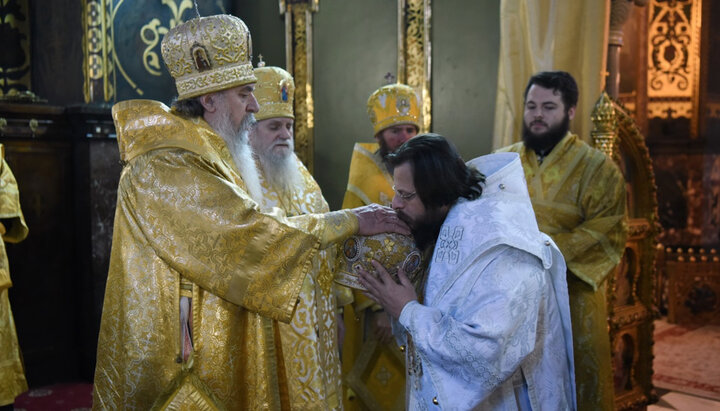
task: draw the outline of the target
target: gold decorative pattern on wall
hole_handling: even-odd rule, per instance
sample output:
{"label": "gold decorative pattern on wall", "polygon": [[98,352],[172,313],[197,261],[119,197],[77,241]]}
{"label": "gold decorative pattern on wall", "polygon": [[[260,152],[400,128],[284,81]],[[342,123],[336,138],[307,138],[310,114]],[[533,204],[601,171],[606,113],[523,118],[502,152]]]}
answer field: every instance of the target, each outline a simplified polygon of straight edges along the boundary
{"label": "gold decorative pattern on wall", "polygon": [[142,53],[143,64],[148,73],[155,76],[162,75],[160,58],[158,52],[158,45],[165,34],[171,29],[182,22],[181,16],[185,10],[189,10],[193,8],[193,2],[190,0],[182,0],[179,5],[175,1],[169,0],[162,0],[162,3],[171,9],[173,17],[171,18],[167,27],[163,26],[161,22],[158,18],[153,18],[141,28],[140,34],[143,42],[147,46]]}
{"label": "gold decorative pattern on wall", "polygon": [[2,47],[0,55],[0,100],[17,99],[31,89],[31,72],[30,35],[28,8],[28,0],[0,0],[0,27],[2,34]]}
{"label": "gold decorative pattern on wall", "polygon": [[648,118],[660,118],[667,119],[681,117],[691,119],[691,136],[697,136],[697,132],[699,92],[701,24],[702,0],[654,0],[649,4],[648,23]]}
{"label": "gold decorative pattern on wall", "polygon": [[313,172],[314,156],[314,113],[313,84],[312,13],[318,11],[319,5],[319,0],[279,0],[280,13],[285,17],[286,70],[293,75],[296,87],[294,104],[295,118],[294,132],[295,152],[311,173]]}
{"label": "gold decorative pattern on wall", "polygon": [[412,86],[420,94],[422,105],[421,133],[431,131],[431,97],[430,93],[431,71],[431,40],[430,36],[431,20],[431,0],[398,0],[398,82]]}

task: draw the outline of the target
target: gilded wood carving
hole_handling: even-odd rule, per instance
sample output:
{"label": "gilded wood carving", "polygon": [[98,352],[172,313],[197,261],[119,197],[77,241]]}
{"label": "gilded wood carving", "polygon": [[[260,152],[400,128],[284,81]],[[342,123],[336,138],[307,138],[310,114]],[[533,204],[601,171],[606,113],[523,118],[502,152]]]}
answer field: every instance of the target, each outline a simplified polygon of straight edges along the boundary
{"label": "gilded wood carving", "polygon": [[627,187],[628,237],[623,258],[608,282],[608,313],[615,387],[615,405],[618,410],[642,409],[658,399],[652,384],[652,367],[653,321],[656,315],[654,284],[655,275],[656,239],[659,229],[657,212],[656,188],[651,160],[644,138],[632,118],[625,109],[611,99],[604,91],[592,114],[594,128],[592,135],[596,147],[614,159],[625,177]]}

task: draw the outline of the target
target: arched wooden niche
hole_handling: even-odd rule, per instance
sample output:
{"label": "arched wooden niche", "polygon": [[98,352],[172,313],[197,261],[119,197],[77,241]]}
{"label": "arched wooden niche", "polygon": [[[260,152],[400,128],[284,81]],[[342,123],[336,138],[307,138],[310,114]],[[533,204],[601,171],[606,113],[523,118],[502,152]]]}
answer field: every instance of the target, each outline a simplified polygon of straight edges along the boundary
{"label": "arched wooden niche", "polygon": [[593,112],[593,137],[596,147],[612,157],[621,170],[626,182],[628,223],[628,236],[624,256],[607,283],[608,291],[608,315],[615,379],[615,405],[617,410],[642,409],[657,399],[652,383],[652,371],[653,321],[655,317],[654,287],[656,248],[656,237],[659,232],[657,211],[656,188],[651,159],[643,136],[632,118],[622,106],[603,93]]}

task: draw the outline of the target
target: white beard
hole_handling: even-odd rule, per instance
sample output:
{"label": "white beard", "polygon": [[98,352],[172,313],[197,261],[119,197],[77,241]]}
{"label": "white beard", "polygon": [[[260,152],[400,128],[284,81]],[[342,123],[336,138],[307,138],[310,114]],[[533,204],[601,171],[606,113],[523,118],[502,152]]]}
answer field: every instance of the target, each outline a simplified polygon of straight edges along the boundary
{"label": "white beard", "polygon": [[271,153],[256,153],[261,167],[263,176],[271,188],[276,192],[292,196],[294,194],[301,191],[303,187],[303,177],[300,171],[296,155],[293,151],[292,142],[289,149],[289,154],[285,156],[274,155]]}
{"label": "white beard", "polygon": [[258,169],[253,158],[253,154],[249,142],[248,135],[255,122],[254,116],[251,112],[247,114],[240,126],[240,130],[236,132],[233,129],[230,118],[229,113],[225,113],[227,114],[220,119],[219,124],[211,125],[219,135],[223,138],[247,189],[249,195],[257,204],[262,204],[263,197]]}

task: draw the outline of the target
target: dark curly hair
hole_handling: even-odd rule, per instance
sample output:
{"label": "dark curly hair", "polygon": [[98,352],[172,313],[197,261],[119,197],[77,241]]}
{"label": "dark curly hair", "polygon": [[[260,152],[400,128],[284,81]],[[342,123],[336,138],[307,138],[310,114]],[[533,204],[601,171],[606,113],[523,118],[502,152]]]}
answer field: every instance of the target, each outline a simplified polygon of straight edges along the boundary
{"label": "dark curly hair", "polygon": [[401,146],[393,153],[388,155],[388,163],[391,170],[404,163],[409,162],[413,172],[413,180],[417,194],[425,206],[430,209],[436,209],[443,206],[452,205],[461,197],[470,200],[478,199],[483,192],[480,183],[484,183],[485,177],[477,170],[466,165],[453,145],[443,136],[433,133],[426,133],[410,139]]}
{"label": "dark curly hair", "polygon": [[555,92],[560,92],[566,113],[571,108],[577,105],[579,93],[577,83],[570,73],[563,71],[546,71],[534,74],[529,80],[524,93],[524,100],[526,100],[528,92],[532,85],[537,85],[547,89],[551,89]]}

